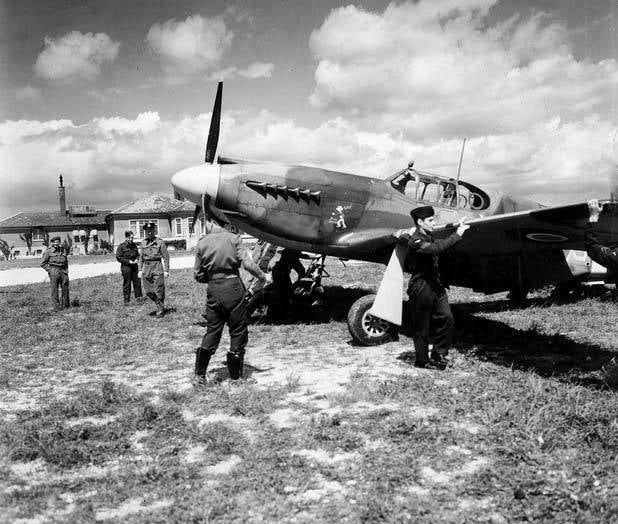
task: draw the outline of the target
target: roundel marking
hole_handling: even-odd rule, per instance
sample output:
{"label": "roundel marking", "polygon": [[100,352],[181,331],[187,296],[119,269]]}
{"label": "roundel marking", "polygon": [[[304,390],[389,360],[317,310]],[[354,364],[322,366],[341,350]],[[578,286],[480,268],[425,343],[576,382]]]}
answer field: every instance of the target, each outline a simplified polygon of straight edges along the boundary
{"label": "roundel marking", "polygon": [[532,232],[525,235],[527,239],[538,242],[545,243],[556,243],[565,242],[569,240],[568,238],[562,235],[552,233],[540,232]]}

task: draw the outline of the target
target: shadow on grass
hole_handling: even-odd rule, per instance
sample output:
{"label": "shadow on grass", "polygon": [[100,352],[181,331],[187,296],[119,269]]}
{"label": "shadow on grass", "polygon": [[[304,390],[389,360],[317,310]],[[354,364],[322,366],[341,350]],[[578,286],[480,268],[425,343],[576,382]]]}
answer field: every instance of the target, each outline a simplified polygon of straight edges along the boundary
{"label": "shadow on grass", "polygon": [[483,302],[465,303],[460,304],[465,308],[473,307],[475,312],[492,313],[507,311],[521,311],[533,307],[547,307],[563,305],[574,304],[587,299],[593,299],[602,302],[615,302],[618,298],[618,288],[614,288],[603,285],[593,285],[585,286],[581,285],[562,293],[554,289],[551,293],[547,292],[542,293],[536,296],[518,301],[512,301],[507,298],[505,299],[488,300]]}
{"label": "shadow on grass", "polygon": [[476,313],[510,310],[508,301],[496,301],[488,303],[458,304],[453,306],[455,325],[454,345],[461,353],[469,353],[497,364],[532,371],[543,376],[552,376],[564,381],[599,388],[618,389],[618,383],[613,376],[615,371],[607,372],[616,367],[616,353],[595,344],[577,342],[564,335],[540,333],[537,329],[521,330],[513,328],[502,322],[477,316]]}
{"label": "shadow on grass", "polygon": [[[250,321],[253,324],[269,325],[304,324],[321,324],[328,323],[332,321],[346,321],[349,309],[355,301],[363,296],[373,292],[369,289],[350,288],[338,286],[325,287],[323,304],[317,307],[305,306],[294,306],[289,308],[285,311],[281,311],[271,314],[269,309],[264,315],[254,314]],[[200,322],[199,325],[206,325]]]}
{"label": "shadow on grass", "polygon": [[[230,379],[229,371],[225,360],[219,362],[213,361],[208,369],[208,373],[215,383],[223,382]],[[260,368],[246,362],[243,364],[242,377],[244,379],[250,379],[255,373],[261,373],[275,369],[272,367],[264,368]]]}

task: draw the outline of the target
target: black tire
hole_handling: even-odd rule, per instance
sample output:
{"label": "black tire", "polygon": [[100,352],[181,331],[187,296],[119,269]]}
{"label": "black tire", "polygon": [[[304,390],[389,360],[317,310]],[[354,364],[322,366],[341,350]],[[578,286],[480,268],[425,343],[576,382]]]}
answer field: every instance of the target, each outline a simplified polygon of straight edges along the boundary
{"label": "black tire", "polygon": [[348,313],[347,320],[348,329],[355,342],[363,346],[372,346],[382,344],[390,341],[394,339],[397,331],[396,326],[388,322],[373,316],[367,312],[373,304],[375,297],[374,293],[362,297],[355,302],[351,307]]}

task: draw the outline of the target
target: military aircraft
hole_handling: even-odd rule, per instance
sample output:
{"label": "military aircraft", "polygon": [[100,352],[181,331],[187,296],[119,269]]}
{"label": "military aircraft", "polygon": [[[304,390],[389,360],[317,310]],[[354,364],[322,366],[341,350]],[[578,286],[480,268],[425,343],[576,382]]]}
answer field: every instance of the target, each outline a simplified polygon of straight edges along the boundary
{"label": "military aircraft", "polygon": [[[217,156],[221,112],[222,86],[220,81],[217,90],[206,147],[205,163],[179,171],[171,178],[176,197],[189,200],[197,205],[195,219],[202,212],[220,222],[227,222],[258,238],[292,249],[348,259],[387,263],[395,245],[394,230],[411,227],[410,210],[416,206],[431,205],[435,208],[438,226],[433,234],[439,238],[451,233],[458,218],[465,216],[471,227],[460,241],[440,258],[443,279],[450,284],[488,293],[510,290],[518,296],[547,284],[558,284],[585,277],[581,260],[570,264],[566,257],[571,250],[585,250],[584,234],[589,214],[586,203],[550,207],[481,188],[466,181],[441,176],[415,168],[412,163],[385,179],[362,176],[319,168]],[[371,301],[366,300],[361,307],[356,307],[349,322],[356,323],[359,342],[368,344],[379,343],[389,338],[389,324],[373,317],[369,312]],[[618,205],[605,205],[599,224],[599,240],[610,247],[618,244]]]}

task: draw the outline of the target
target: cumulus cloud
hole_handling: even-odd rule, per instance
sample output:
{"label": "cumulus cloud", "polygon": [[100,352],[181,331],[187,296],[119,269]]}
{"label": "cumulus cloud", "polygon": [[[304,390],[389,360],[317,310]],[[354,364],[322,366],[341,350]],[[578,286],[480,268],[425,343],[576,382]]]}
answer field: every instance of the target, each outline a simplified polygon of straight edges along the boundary
{"label": "cumulus cloud", "polygon": [[330,109],[383,131],[400,132],[415,140],[507,134],[520,132],[558,116],[564,121],[575,121],[591,113],[610,113],[618,82],[618,67],[615,60],[605,60],[597,64],[576,60],[570,52],[565,24],[546,13],[538,12],[527,17],[517,16],[493,25],[488,25],[487,12],[498,0],[440,1],[421,0],[415,3],[390,4],[382,13],[367,11],[352,5],[333,10],[320,27],[311,34],[310,47],[318,62],[315,74],[315,87],[309,101],[317,108]]}
{"label": "cumulus cloud", "polygon": [[16,90],[15,95],[16,99],[20,101],[34,101],[42,99],[42,95],[39,89],[35,87],[29,85],[23,87]]}
{"label": "cumulus cloud", "polygon": [[238,71],[238,74],[241,76],[252,79],[261,78],[270,78],[275,67],[273,63],[254,62],[246,68]]}
{"label": "cumulus cloud", "polygon": [[35,64],[35,73],[40,77],[55,83],[66,84],[78,81],[86,81],[91,80],[101,74],[101,69],[104,64],[113,62],[118,54],[120,44],[111,40],[106,33],[88,33],[84,34],[78,31],[73,31],[57,39],[45,37],[44,44],[44,49],[39,55]]}
{"label": "cumulus cloud", "polygon": [[86,91],[87,95],[93,98],[104,102],[108,101],[112,98],[117,97],[125,93],[125,89],[113,87],[102,90],[94,89]]}
{"label": "cumulus cloud", "polygon": [[172,84],[184,83],[198,75],[211,71],[218,66],[222,58],[230,48],[234,33],[227,29],[225,22],[221,17],[208,18],[196,15],[188,17],[185,21],[169,20],[161,24],[155,24],[149,29],[145,41],[151,53],[159,62],[166,80]]}
{"label": "cumulus cloud", "polygon": [[[64,173],[70,202],[90,202],[101,208],[113,208],[151,191],[171,193],[170,177],[176,170],[202,162],[211,114],[202,114],[176,121],[164,120],[155,112],[146,112],[132,118],[114,117],[93,119],[79,126],[69,120],[39,121],[7,121],[0,124],[0,163],[3,167],[3,183],[11,185],[11,193],[0,193],[0,208],[14,210],[15,201],[29,209],[56,209],[57,174]],[[476,138],[467,142],[462,178],[476,184],[551,204],[582,201],[587,198],[608,196],[615,162],[611,153],[616,127],[597,115],[578,122],[564,122],[557,118],[538,123],[527,131]],[[251,117],[241,113],[224,113],[221,125],[220,153],[230,156],[318,166],[353,173],[383,178],[404,167],[414,158],[418,167],[448,176],[456,176],[461,140],[453,139],[421,143],[399,134],[363,129],[357,122],[337,116],[314,128],[302,127],[291,119],[263,111]]]}

